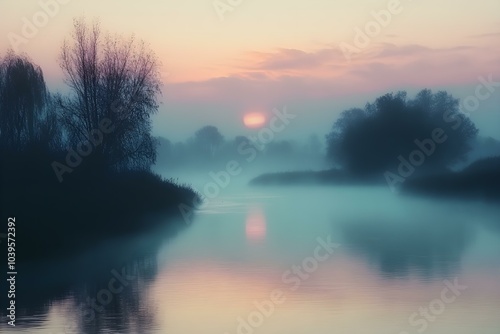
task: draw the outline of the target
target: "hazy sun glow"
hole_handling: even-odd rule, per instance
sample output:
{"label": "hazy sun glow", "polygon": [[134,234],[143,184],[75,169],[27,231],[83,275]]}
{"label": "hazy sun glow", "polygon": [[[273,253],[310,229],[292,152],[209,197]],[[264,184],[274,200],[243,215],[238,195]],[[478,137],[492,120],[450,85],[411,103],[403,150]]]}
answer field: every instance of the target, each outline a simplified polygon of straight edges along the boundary
{"label": "hazy sun glow", "polygon": [[249,113],[245,115],[243,119],[245,126],[246,126],[250,128],[254,128],[262,126],[266,121],[266,117],[262,113],[254,112],[253,113]]}
{"label": "hazy sun glow", "polygon": [[266,220],[264,214],[261,209],[255,208],[250,210],[247,217],[246,222],[246,235],[248,240],[253,241],[260,241],[265,239],[266,233]]}

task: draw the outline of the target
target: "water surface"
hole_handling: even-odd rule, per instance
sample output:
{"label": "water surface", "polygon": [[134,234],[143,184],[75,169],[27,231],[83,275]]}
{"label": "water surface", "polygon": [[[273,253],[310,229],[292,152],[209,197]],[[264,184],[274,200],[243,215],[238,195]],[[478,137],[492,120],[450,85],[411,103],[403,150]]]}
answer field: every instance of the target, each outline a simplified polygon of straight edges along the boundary
{"label": "water surface", "polygon": [[[347,187],[309,187],[257,188],[233,183],[200,209],[192,221],[174,233],[166,229],[95,246],[79,257],[39,264],[38,268],[26,267],[24,286],[35,285],[26,297],[28,309],[19,313],[16,332],[35,333],[65,333],[65,327],[78,328],[67,333],[131,333],[208,334],[239,333],[286,334],[377,333],[500,334],[500,207],[478,202],[443,201],[395,195],[385,188]],[[94,312],[95,317],[90,321],[88,298],[97,298],[101,289],[109,289],[109,281],[115,277],[113,271],[130,275],[118,293],[113,293],[110,303]],[[10,328],[2,327],[2,332],[11,333]],[[201,190],[204,184],[201,179],[197,184]],[[450,284],[460,286],[454,292]]]}

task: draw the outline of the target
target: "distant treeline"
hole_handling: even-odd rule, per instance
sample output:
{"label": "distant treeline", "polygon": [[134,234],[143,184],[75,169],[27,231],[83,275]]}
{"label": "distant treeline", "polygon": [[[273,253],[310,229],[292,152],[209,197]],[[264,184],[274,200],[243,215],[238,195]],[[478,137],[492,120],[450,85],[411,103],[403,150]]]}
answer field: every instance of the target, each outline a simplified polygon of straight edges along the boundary
{"label": "distant treeline", "polygon": [[224,164],[231,160],[243,161],[262,166],[266,165],[270,168],[278,164],[283,168],[287,166],[292,169],[307,166],[324,166],[326,161],[324,141],[316,134],[311,134],[305,142],[282,139],[277,139],[264,143],[260,142],[258,138],[253,138],[241,135],[227,140],[220,132],[218,128],[212,125],[208,125],[199,129],[187,141],[173,142],[163,137],[158,138],[159,143],[158,152],[157,166],[173,169],[179,168],[210,169],[220,164]]}

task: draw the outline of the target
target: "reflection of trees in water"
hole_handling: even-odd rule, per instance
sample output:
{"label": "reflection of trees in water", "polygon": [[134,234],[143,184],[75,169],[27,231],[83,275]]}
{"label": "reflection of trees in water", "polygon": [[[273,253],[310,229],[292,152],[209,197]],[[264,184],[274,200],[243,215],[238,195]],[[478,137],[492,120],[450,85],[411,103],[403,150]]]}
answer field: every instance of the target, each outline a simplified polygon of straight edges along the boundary
{"label": "reflection of trees in water", "polygon": [[[144,298],[144,294],[157,272],[156,258],[149,258],[136,261],[134,263],[124,267],[125,275],[130,275],[130,279],[126,280],[126,286],[119,283],[115,285],[123,288],[117,293],[110,293],[111,297],[109,304],[104,298],[104,304],[98,303],[97,310],[91,312],[91,305],[88,298],[94,299],[102,295],[100,292],[102,288],[108,290],[109,281],[115,276],[108,272],[108,277],[98,282],[93,282],[82,287],[81,291],[76,291],[74,297],[75,307],[70,311],[76,318],[77,333],[102,333],[104,329],[111,330],[117,333],[138,333],[146,328],[150,328],[155,322],[155,312]],[[122,269],[117,267],[116,271],[122,274]]]}
{"label": "reflection of trees in water", "polygon": [[[169,226],[145,235],[127,238],[117,241],[108,241],[86,253],[72,258],[58,257],[30,264],[19,264],[16,285],[16,328],[34,328],[41,325],[48,320],[52,306],[58,306],[59,316],[66,316],[63,325],[71,330],[60,329],[60,333],[101,333],[107,330],[118,333],[138,332],[155,324],[154,311],[144,298],[145,292],[157,273],[156,252],[166,239],[174,235],[185,225],[165,224]],[[116,292],[111,294],[110,302],[94,313],[94,317],[90,316],[91,299],[97,299],[102,288],[108,291],[111,279],[115,279],[113,285]],[[120,283],[115,273],[134,276],[123,280],[126,284]],[[1,301],[1,316],[5,318],[6,298]],[[101,300],[107,302],[106,296],[102,293]],[[98,301],[97,306],[103,305]]]}
{"label": "reflection of trees in water", "polygon": [[477,219],[488,232],[491,232],[500,237],[500,219],[497,218],[500,217],[500,206],[496,203],[492,203],[493,205],[487,203],[484,205],[482,204],[478,206],[474,214]]}
{"label": "reflection of trees in water", "polygon": [[409,275],[413,272],[424,277],[447,276],[451,275],[456,269],[466,248],[470,243],[473,237],[474,227],[459,221],[417,221],[410,224],[401,222],[384,222],[376,221],[361,221],[344,224],[342,228],[342,233],[349,249],[361,254],[372,264],[378,267],[382,273],[396,277]]}

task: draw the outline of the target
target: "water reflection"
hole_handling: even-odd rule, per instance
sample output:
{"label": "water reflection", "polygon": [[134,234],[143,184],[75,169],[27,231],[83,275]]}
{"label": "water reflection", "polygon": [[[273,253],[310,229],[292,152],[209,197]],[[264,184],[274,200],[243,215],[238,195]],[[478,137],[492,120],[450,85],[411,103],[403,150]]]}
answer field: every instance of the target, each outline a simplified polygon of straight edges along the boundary
{"label": "water reflection", "polygon": [[376,266],[382,273],[391,277],[403,277],[415,273],[422,277],[450,276],[458,270],[463,253],[473,238],[476,230],[473,226],[462,221],[454,220],[447,220],[439,221],[431,220],[407,219],[407,221],[383,220],[372,220],[352,221],[342,225],[341,230],[349,249],[365,257],[369,263]]}
{"label": "water reflection", "polygon": [[137,260],[121,268],[117,267],[91,283],[81,287],[73,293],[73,308],[69,309],[74,318],[74,325],[78,333],[101,333],[106,329],[111,329],[120,333],[134,333],[144,329],[151,328],[155,322],[155,313],[145,301],[141,293],[146,292],[157,272],[156,260],[150,257]]}
{"label": "water reflection", "polygon": [[259,207],[254,207],[249,209],[246,220],[246,236],[248,241],[258,242],[264,240],[266,236],[266,219],[264,215],[263,210]]}
{"label": "water reflection", "polygon": [[[144,329],[153,327],[155,323],[154,311],[143,299],[145,293],[158,272],[156,254],[161,245],[186,225],[181,223],[171,223],[165,221],[162,227],[141,235],[129,236],[113,240],[108,240],[72,258],[68,258],[63,255],[34,263],[22,263],[18,265],[18,274],[16,284],[16,330],[25,329],[29,332],[50,328],[46,333],[100,333],[111,330],[121,333],[137,333]],[[6,299],[2,297],[2,318],[5,318]]]}
{"label": "water reflection", "polygon": [[[71,260],[56,259],[21,269],[18,301],[23,310],[16,332],[35,333],[62,333],[74,324],[75,329],[66,333],[122,333],[175,334],[196,333],[217,334],[238,332],[239,318],[246,319],[256,310],[255,302],[266,302],[274,289],[283,290],[286,300],[254,333],[272,334],[333,333],[386,333],[415,332],[407,317],[440,296],[444,278],[458,277],[461,283],[471,287],[427,330],[428,334],[459,333],[497,334],[500,325],[498,321],[500,268],[498,234],[498,208],[465,204],[436,205],[430,202],[381,196],[378,192],[369,193],[346,189],[321,189],[292,193],[286,190],[254,195],[243,194],[220,198],[200,212],[185,232],[165,242],[174,233],[158,230],[146,235],[109,242]],[[314,255],[318,237],[329,237],[342,245],[293,291],[290,281],[283,281],[283,273]],[[111,280],[117,278],[114,270],[122,276],[132,275],[120,293],[112,293],[112,300],[100,311],[94,311],[94,319],[90,322],[89,299],[106,300]],[[0,332],[14,333],[9,328],[0,326]],[[118,279],[111,285],[115,290],[121,287]],[[317,198],[315,202],[304,203],[304,198]]]}

